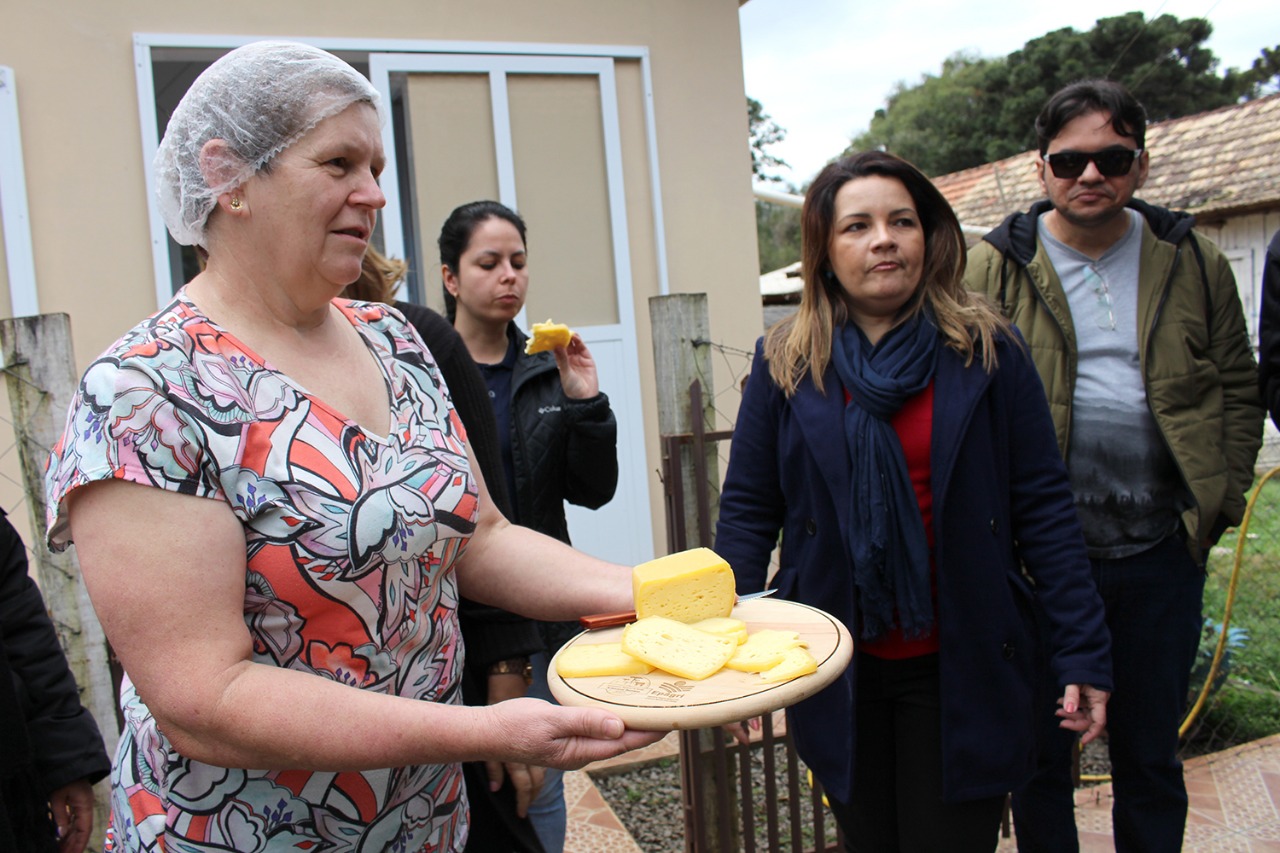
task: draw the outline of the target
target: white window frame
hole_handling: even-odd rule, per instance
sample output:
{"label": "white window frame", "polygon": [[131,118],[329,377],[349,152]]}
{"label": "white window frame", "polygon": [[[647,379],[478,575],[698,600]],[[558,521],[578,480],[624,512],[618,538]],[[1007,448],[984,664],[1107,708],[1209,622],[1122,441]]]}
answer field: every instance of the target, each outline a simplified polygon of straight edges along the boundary
{"label": "white window frame", "polygon": [[7,66],[0,66],[0,222],[2,222],[12,317],[39,315],[38,296],[22,149],[16,86],[13,69]]}

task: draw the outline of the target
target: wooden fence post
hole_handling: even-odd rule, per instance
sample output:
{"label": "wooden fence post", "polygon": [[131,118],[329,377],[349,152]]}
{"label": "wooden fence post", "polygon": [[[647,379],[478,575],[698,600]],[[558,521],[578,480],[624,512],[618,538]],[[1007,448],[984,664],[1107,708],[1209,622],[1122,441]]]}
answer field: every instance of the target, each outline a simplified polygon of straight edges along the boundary
{"label": "wooden fence post", "polygon": [[[712,373],[707,294],[674,294],[650,298],[649,303],[653,342],[658,403],[659,433],[665,435],[692,433],[695,418],[700,418],[705,430],[715,430],[714,389]],[[706,488],[710,496],[711,524],[713,529],[719,501],[719,471],[717,451],[713,442],[703,448],[706,483],[695,483],[692,450],[688,446],[681,449],[680,475],[687,492],[684,508],[684,529],[689,532],[689,539],[681,547],[710,546],[710,542],[694,541],[698,530],[697,503],[692,497],[695,489]],[[691,411],[690,386],[697,379],[702,385],[702,412]]]}
{"label": "wooden fence post", "polygon": [[[114,754],[118,733],[114,694],[105,638],[82,581],[77,560],[71,550],[53,554],[45,545],[46,531],[44,474],[51,447],[62,433],[68,408],[78,385],[67,314],[50,314],[0,320],[0,345],[30,517],[31,542],[26,543],[33,556],[43,596],[81,694],[81,701],[96,719],[110,756]],[[108,812],[105,781],[97,787],[93,847],[100,849]]]}
{"label": "wooden fence post", "polygon": [[[676,294],[649,299],[657,387],[659,430],[662,436],[691,433],[696,423],[707,431],[715,429],[714,394],[710,353],[709,320],[706,294]],[[717,778],[716,740],[724,737],[719,728],[687,731],[681,733],[682,795],[686,829],[685,850],[693,853],[740,849],[737,798],[715,796],[725,781]],[[678,543],[671,540],[672,510],[668,493],[668,539],[671,548],[712,544],[695,540],[699,529],[697,490],[705,489],[710,496],[711,520],[718,512],[719,480],[718,456],[714,442],[704,444],[702,464],[695,464],[692,445],[681,445],[678,476],[685,487],[682,523],[688,539]],[[696,380],[702,384],[702,411],[692,411],[690,388]],[[687,757],[688,750],[697,750],[701,760],[692,763]],[[698,482],[694,471],[700,469],[705,482]],[[696,772],[701,778],[690,778]]]}

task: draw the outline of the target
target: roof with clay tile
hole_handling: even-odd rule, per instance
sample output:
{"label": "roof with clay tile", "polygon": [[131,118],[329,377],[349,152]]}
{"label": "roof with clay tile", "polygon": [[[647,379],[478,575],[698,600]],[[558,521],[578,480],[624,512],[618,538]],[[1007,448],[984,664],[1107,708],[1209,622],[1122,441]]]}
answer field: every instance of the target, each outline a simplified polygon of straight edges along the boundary
{"label": "roof with clay tile", "polygon": [[[1137,196],[1151,203],[1190,212],[1203,220],[1280,207],[1280,93],[1207,112],[1149,125],[1145,143],[1150,155],[1149,178]],[[992,228],[1013,211],[1024,210],[1043,196],[1036,174],[1037,151],[1032,150],[992,163],[935,178],[934,183],[953,206],[962,224]]]}

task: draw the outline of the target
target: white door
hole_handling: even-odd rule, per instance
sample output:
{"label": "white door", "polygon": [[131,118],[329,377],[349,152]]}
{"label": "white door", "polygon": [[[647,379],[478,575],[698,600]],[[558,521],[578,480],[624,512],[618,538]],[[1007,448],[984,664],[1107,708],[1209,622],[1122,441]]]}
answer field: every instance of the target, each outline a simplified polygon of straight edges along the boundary
{"label": "white door", "polygon": [[382,181],[389,194],[381,225],[387,254],[411,261],[409,298],[438,308],[441,302],[436,234],[449,211],[466,202],[490,197],[520,211],[528,224],[531,284],[523,326],[550,318],[570,325],[583,336],[599,366],[601,389],[608,394],[618,422],[619,484],[614,500],[596,512],[567,506],[571,536],[576,548],[627,565],[653,558],[653,549],[632,286],[630,249],[613,59],[608,57],[435,53],[370,53],[369,75],[389,106],[393,119],[383,131],[389,162]]}

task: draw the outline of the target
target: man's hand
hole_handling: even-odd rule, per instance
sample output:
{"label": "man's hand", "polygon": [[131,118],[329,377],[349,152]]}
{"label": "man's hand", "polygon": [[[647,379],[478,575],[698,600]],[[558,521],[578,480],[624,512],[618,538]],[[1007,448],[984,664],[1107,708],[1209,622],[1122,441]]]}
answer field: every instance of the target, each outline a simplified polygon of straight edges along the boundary
{"label": "man's hand", "polygon": [[56,790],[50,795],[49,802],[59,838],[59,853],[84,853],[89,843],[93,825],[94,796],[92,787],[86,780],[78,780]]}
{"label": "man's hand", "polygon": [[1081,745],[1087,744],[1103,733],[1106,722],[1106,706],[1110,693],[1086,684],[1080,685],[1072,685],[1066,686],[1063,696],[1058,701],[1060,708],[1054,713],[1063,720],[1059,723],[1061,728],[1083,733],[1081,740]]}

